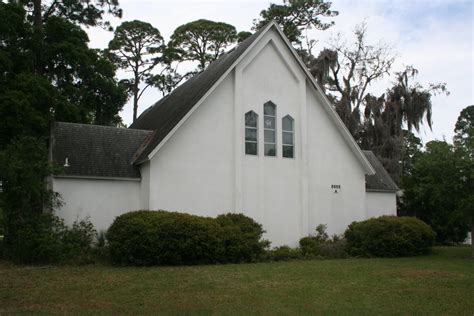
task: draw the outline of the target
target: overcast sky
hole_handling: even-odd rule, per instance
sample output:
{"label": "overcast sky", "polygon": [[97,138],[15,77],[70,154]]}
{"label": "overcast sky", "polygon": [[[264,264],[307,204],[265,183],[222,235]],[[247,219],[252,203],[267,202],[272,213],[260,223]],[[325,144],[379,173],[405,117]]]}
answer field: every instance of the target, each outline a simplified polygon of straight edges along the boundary
{"label": "overcast sky", "polygon": [[[325,31],[312,31],[311,36],[319,41],[316,50],[322,49],[335,34],[342,33],[349,37],[355,26],[365,20],[367,24],[369,41],[373,43],[381,41],[391,44],[398,56],[393,71],[403,70],[404,65],[414,65],[419,71],[418,81],[427,87],[428,83],[447,82],[450,96],[437,96],[433,98],[433,132],[427,126],[422,128],[420,135],[424,141],[446,138],[450,142],[453,135],[453,128],[460,111],[465,107],[474,103],[474,22],[474,1],[466,0],[334,0],[332,9],[339,11],[339,16],[332,18],[336,25]],[[111,21],[115,26],[124,21],[136,19],[149,22],[158,29],[167,41],[175,28],[185,23],[202,18],[229,23],[235,26],[238,31],[250,31],[253,19],[258,17],[260,11],[268,7],[270,1],[251,0],[120,0],[124,18]],[[87,29],[92,47],[105,48],[114,34],[96,28]],[[161,92],[150,89],[141,97],[139,113],[161,98]],[[127,125],[132,121],[132,109],[130,101],[120,114]],[[388,86],[388,82],[380,82],[371,87],[374,93],[382,92],[383,88]],[[279,4],[283,1],[272,1]]]}

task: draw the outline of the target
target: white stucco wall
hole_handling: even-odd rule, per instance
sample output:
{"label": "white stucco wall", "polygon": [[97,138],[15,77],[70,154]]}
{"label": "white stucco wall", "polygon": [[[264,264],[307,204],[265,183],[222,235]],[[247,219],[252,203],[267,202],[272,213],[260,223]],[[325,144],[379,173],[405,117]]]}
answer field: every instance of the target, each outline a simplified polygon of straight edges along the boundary
{"label": "white stucco wall", "polygon": [[53,190],[59,193],[64,201],[64,205],[56,211],[56,215],[62,217],[67,225],[71,225],[75,220],[89,218],[98,231],[107,229],[116,217],[126,212],[136,210],[140,208],[140,181],[108,180],[85,179],[71,178],[53,178]]}
{"label": "white stucco wall", "polygon": [[[239,82],[237,92],[238,96],[236,106],[239,110],[240,119],[238,128],[235,136],[237,145],[241,149],[236,159],[240,160],[236,170],[241,174],[242,182],[235,184],[241,188],[242,195],[241,202],[242,211],[247,215],[262,223],[266,232],[265,238],[271,240],[274,247],[285,244],[295,246],[301,237],[307,233],[303,226],[303,211],[301,173],[302,166],[301,125],[301,108],[304,102],[303,93],[305,78],[276,32],[270,32],[263,38],[237,67],[236,71]],[[277,153],[276,157],[264,156],[263,104],[271,100],[276,106],[276,121]],[[253,111],[258,114],[259,122],[259,131],[258,156],[245,155],[244,131],[244,115],[249,111]],[[289,115],[295,120],[295,158],[282,158],[282,117]]]}
{"label": "white stucco wall", "polygon": [[377,217],[384,215],[392,215],[397,216],[396,207],[396,192],[386,192],[368,191],[366,194],[366,218]]}
{"label": "white stucco wall", "polygon": [[[314,232],[315,227],[320,224],[326,224],[330,234],[341,234],[352,221],[365,219],[365,173],[362,166],[348,146],[341,134],[340,130],[329,117],[328,113],[321,105],[321,101],[312,89],[308,89],[306,94],[307,100],[308,162],[309,197],[309,217],[308,222],[310,231]],[[341,189],[333,189],[330,185],[339,185]]]}
{"label": "white stucco wall", "polygon": [[140,185],[140,209],[145,210],[150,209],[150,162],[144,162],[140,167],[141,180]]}
{"label": "white stucco wall", "polygon": [[206,216],[212,216],[233,211],[233,162],[234,158],[233,141],[233,76],[229,75],[221,84],[192,114],[164,145],[150,162],[150,209],[163,209],[173,211],[181,211]]}

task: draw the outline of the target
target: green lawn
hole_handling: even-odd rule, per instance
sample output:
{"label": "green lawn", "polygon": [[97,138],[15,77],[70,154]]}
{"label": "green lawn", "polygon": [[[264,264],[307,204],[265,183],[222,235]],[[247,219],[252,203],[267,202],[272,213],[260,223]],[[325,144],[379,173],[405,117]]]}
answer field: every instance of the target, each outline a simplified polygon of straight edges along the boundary
{"label": "green lawn", "polygon": [[252,264],[185,267],[156,267],[150,268],[112,267],[103,265],[48,267],[17,266],[0,261],[0,314],[13,312],[95,314],[148,314],[152,313],[173,314],[307,314],[311,313],[340,314],[441,314],[474,315],[474,260],[469,259],[470,249],[466,247],[436,248],[434,255],[412,258],[390,259],[367,259],[321,260]]}

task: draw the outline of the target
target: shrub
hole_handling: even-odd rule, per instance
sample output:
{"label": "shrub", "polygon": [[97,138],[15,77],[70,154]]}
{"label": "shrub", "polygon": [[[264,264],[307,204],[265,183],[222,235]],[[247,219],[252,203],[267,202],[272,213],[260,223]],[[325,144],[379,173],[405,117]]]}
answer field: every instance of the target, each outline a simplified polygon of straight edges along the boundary
{"label": "shrub", "polygon": [[196,216],[183,213],[160,211],[137,211],[124,214],[116,218],[107,233],[110,254],[112,262],[119,264],[146,265],[170,265],[214,263],[223,261],[225,249],[221,239],[222,233],[222,228],[214,219]]}
{"label": "shrub", "polygon": [[429,253],[436,237],[430,226],[418,219],[411,217],[382,216],[378,218],[374,218],[360,222],[355,222],[351,223],[345,233],[350,255],[356,256],[379,257],[391,257],[414,256]]}
{"label": "shrub", "polygon": [[224,243],[225,253],[225,260],[228,262],[232,262],[236,263],[241,262],[250,262],[255,261],[264,254],[267,243],[261,240],[264,231],[261,224],[257,223],[253,219],[242,214],[235,214],[229,213],[227,214],[219,215],[216,220],[222,228],[222,238]]}
{"label": "shrub", "polygon": [[279,246],[281,247],[276,247],[269,251],[268,255],[270,260],[279,261],[286,261],[290,260],[301,259],[302,258],[302,254],[300,249],[296,248],[296,249],[288,247],[289,246]]}
{"label": "shrub", "polygon": [[4,248],[3,243],[4,243],[3,239],[4,240],[3,236],[0,236],[0,259],[3,259],[4,257]]}
{"label": "shrub", "polygon": [[85,220],[75,221],[71,227],[64,230],[62,234],[63,254],[63,260],[79,264],[91,263],[95,261],[94,258],[93,243],[97,240],[98,236],[97,232],[92,224],[87,217]]}
{"label": "shrub", "polygon": [[[0,236],[3,236],[4,234],[4,217],[2,208],[0,206]],[[0,188],[1,190],[1,186]]]}
{"label": "shrub", "polygon": [[14,236],[7,235],[6,240],[5,249],[7,257],[12,260],[19,263],[50,263],[62,261],[62,249],[61,234],[65,227],[62,221],[58,218],[50,214],[41,214],[29,218],[22,226],[18,228]]}
{"label": "shrub", "polygon": [[50,263],[69,262],[82,263],[91,261],[91,245],[94,238],[95,231],[92,225],[88,219],[74,222],[72,229],[65,226],[63,220],[58,217],[51,214],[39,214],[28,219],[16,232],[15,236],[9,236],[9,242],[5,248],[6,256],[13,261],[21,263]]}
{"label": "shrub", "polygon": [[321,224],[316,227],[316,231],[315,235],[312,235],[302,238],[299,242],[302,255],[306,258],[344,258],[348,257],[347,249],[345,240],[335,235],[331,239],[326,232],[326,225]]}

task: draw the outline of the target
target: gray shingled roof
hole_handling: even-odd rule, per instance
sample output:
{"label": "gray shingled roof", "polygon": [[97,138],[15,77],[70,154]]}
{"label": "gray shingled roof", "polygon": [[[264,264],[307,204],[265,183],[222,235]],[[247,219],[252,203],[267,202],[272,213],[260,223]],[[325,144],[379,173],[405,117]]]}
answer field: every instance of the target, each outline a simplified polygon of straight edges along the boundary
{"label": "gray shingled roof", "polygon": [[385,191],[394,192],[399,190],[398,186],[397,186],[374,153],[371,151],[364,150],[363,152],[366,157],[369,161],[375,171],[375,175],[366,175],[366,191]]}
{"label": "gray shingled roof", "polygon": [[68,158],[69,167],[64,167],[64,171],[61,175],[75,176],[98,177],[135,178],[140,178],[139,168],[131,164],[132,157],[139,147],[152,132],[144,130],[130,129],[81,124],[56,122],[52,131],[52,159],[54,163],[60,166],[64,166],[66,158]]}
{"label": "gray shingled roof", "polygon": [[169,133],[194,106],[247,49],[267,26],[265,26],[245,40],[232,50],[224,54],[211,64],[202,72],[194,76],[178,87],[169,95],[163,98],[143,112],[129,128],[155,131],[143,148],[137,154],[134,161],[138,163],[144,161],[153,150]]}

